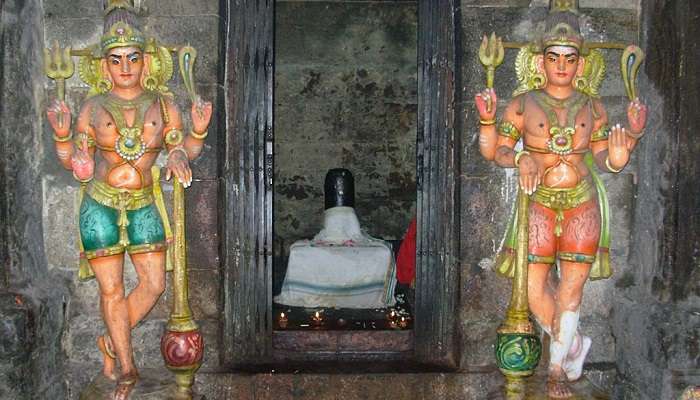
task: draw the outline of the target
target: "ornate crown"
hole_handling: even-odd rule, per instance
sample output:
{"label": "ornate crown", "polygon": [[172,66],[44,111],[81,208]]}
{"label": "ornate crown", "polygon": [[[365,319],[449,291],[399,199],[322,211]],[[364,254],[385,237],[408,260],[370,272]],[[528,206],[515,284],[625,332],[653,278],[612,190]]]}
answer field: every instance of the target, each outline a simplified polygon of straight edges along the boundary
{"label": "ornate crown", "polygon": [[543,50],[551,46],[566,46],[575,48],[579,51],[581,51],[583,44],[583,38],[577,29],[565,22],[560,22],[546,32],[542,39],[542,50]]}
{"label": "ornate crown", "polygon": [[134,47],[143,48],[145,44],[145,39],[141,32],[123,21],[118,21],[112,25],[110,29],[101,38],[100,44],[103,54],[111,49],[119,47]]}
{"label": "ornate crown", "polygon": [[580,53],[584,46],[584,42],[583,37],[580,32],[578,9],[578,0],[551,0],[550,5],[550,12],[546,20],[546,25],[545,32],[541,40],[541,49],[543,50],[551,46],[566,46],[576,48]]}

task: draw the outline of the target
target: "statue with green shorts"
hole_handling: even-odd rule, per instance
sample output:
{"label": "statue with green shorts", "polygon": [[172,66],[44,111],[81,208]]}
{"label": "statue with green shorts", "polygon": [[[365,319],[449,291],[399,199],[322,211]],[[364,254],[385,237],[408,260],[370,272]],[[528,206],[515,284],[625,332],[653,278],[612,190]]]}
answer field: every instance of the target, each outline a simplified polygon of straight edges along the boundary
{"label": "statue with green shorts", "polygon": [[[104,31],[99,44],[78,54],[70,49],[46,51],[47,74],[57,82],[59,98],[50,105],[47,114],[53,133],[56,153],[62,165],[82,184],[79,223],[81,254],[80,278],[85,279],[95,276],[99,284],[101,308],[107,332],[98,338],[97,344],[103,355],[105,376],[115,381],[114,399],[126,399],[139,378],[133,359],[131,331],[149,312],[164,291],[166,266],[172,236],[159,184],[159,168],[153,168],[159,153],[167,152],[167,179],[174,175],[185,188],[191,185],[192,175],[189,162],[200,154],[212,114],[212,105],[192,93],[191,132],[184,134],[181,114],[165,84],[173,74],[173,60],[169,49],[157,46],[154,40],[146,38],[139,29],[132,4],[125,0],[109,1],[105,12]],[[71,54],[81,56],[79,68],[81,77],[92,89],[73,124],[71,111],[64,101],[64,80],[72,74]],[[123,279],[124,252],[129,254],[138,275],[138,285],[126,297]]]}

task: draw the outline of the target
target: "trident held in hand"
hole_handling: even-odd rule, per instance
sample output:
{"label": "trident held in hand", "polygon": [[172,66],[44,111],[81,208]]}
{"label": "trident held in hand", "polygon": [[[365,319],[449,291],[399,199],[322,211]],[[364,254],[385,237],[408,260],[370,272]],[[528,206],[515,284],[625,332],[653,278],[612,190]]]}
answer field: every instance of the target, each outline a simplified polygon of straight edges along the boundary
{"label": "trident held in hand", "polygon": [[[71,78],[74,72],[74,64],[71,55],[71,47],[61,48],[56,40],[55,41],[52,49],[44,48],[44,60],[45,72],[48,77],[56,81],[57,93],[57,97],[61,102],[65,101],[65,80]],[[63,123],[63,115],[60,111],[57,119],[61,128]]]}
{"label": "trident held in hand", "polygon": [[[502,39],[496,36],[494,31],[489,38],[485,34],[479,49],[479,58],[486,71],[487,77],[487,88],[493,88],[496,68],[501,65],[504,59],[504,49]],[[493,106],[491,99],[487,99],[487,110],[490,112]]]}

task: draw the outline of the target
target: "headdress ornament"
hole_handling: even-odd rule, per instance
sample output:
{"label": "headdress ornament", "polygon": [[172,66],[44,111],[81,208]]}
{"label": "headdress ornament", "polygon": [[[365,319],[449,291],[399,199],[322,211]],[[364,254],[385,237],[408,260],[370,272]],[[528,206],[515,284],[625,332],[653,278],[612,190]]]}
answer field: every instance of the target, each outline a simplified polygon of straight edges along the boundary
{"label": "headdress ornament", "polygon": [[578,0],[550,0],[550,12],[546,20],[545,32],[541,41],[541,51],[551,46],[566,46],[576,48],[580,53],[583,49],[584,43],[583,37],[580,32],[578,9]]}
{"label": "headdress ornament", "polygon": [[135,15],[135,10],[132,4],[131,0],[108,0],[105,9],[104,33],[101,38],[100,45],[103,54],[114,48],[121,47],[133,47],[144,48],[146,41],[144,35],[139,31]]}

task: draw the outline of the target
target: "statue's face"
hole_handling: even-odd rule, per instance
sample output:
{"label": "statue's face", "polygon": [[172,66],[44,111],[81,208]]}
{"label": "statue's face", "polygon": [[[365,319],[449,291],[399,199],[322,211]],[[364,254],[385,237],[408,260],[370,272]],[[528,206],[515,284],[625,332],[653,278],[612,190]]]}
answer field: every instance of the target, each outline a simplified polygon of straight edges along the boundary
{"label": "statue's face", "polygon": [[543,57],[543,67],[548,83],[557,86],[566,86],[571,85],[573,80],[576,76],[582,61],[579,56],[578,52],[575,48],[567,46],[552,46],[545,49]]}
{"label": "statue's face", "polygon": [[142,50],[136,47],[119,47],[110,50],[105,57],[106,64],[106,68],[115,86],[124,89],[129,89],[140,85],[141,74],[144,68],[144,58]]}

